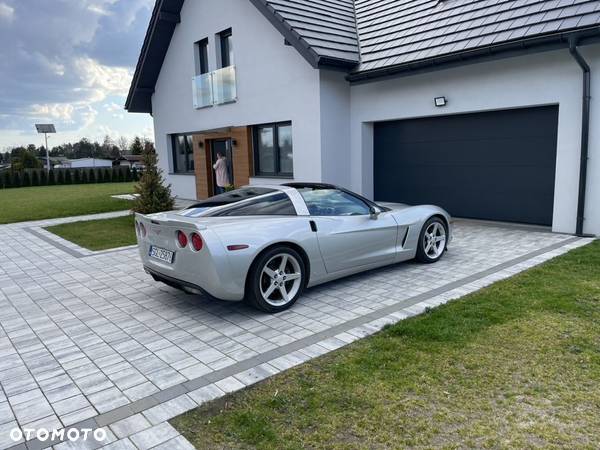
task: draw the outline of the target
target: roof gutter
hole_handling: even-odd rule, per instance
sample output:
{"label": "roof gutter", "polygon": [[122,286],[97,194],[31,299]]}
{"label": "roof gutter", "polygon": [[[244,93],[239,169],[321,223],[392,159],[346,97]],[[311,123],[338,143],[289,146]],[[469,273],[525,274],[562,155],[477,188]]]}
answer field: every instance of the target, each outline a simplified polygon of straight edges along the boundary
{"label": "roof gutter", "polygon": [[591,109],[591,70],[589,65],[577,47],[578,43],[578,39],[574,38],[569,41],[569,51],[582,70],[583,74],[583,88],[582,111],[580,164],[579,186],[578,197],[576,232],[576,236],[584,236],[584,231],[585,209],[587,181],[587,172],[589,149],[590,107]]}

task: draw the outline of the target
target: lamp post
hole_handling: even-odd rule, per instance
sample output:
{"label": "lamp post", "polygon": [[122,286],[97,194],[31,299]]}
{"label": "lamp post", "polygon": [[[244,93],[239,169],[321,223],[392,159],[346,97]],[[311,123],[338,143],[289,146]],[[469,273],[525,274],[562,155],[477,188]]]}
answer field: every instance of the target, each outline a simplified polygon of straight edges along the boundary
{"label": "lamp post", "polygon": [[54,124],[35,124],[38,134],[44,134],[45,138],[46,160],[47,171],[50,172],[50,161],[48,143],[48,134],[52,134],[56,133],[56,130]]}

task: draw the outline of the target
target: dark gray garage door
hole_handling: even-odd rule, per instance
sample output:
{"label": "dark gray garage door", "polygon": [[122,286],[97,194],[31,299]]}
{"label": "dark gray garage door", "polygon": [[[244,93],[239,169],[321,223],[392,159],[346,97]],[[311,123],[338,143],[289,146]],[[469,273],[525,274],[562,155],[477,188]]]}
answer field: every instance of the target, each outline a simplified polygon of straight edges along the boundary
{"label": "dark gray garage door", "polygon": [[461,217],[547,225],[552,223],[557,140],[558,106],[543,107],[377,123],[374,132],[374,176],[375,198],[380,201],[388,201],[412,204],[435,204],[443,207],[456,217]]}

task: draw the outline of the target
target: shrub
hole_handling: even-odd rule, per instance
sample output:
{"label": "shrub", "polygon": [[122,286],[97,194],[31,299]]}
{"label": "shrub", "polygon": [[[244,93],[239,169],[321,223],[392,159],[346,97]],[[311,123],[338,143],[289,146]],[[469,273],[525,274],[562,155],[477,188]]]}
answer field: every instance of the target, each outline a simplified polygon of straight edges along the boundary
{"label": "shrub", "polygon": [[40,185],[44,186],[47,185],[48,185],[48,177],[47,172],[46,170],[42,170],[40,174]]}
{"label": "shrub", "polygon": [[5,187],[3,188],[8,188],[12,187],[12,178],[9,170],[3,172],[2,183],[2,185]]}
{"label": "shrub", "polygon": [[36,169],[37,170],[33,170],[31,174],[31,182],[32,186],[39,186],[40,184],[40,177],[39,173],[40,171]]}
{"label": "shrub", "polygon": [[125,173],[123,168],[119,168],[118,171],[118,182],[123,182],[125,179]]}
{"label": "shrub", "polygon": [[27,187],[28,187],[32,186],[32,182],[30,173],[26,170],[24,170],[23,173],[22,182],[22,186]]}
{"label": "shrub", "polygon": [[85,169],[84,168],[81,172],[81,175],[82,183],[85,184],[89,183],[89,171]]}
{"label": "shrub", "polygon": [[69,185],[72,184],[72,178],[71,169],[66,169],[65,172],[64,182]]}
{"label": "shrub", "polygon": [[132,180],[132,173],[130,168],[128,166],[125,170],[125,181],[127,182],[131,182]]}
{"label": "shrub", "polygon": [[73,172],[73,183],[76,184],[80,184],[81,182],[81,171],[77,169],[76,168]]}
{"label": "shrub", "polygon": [[93,183],[92,184],[97,182],[95,170],[94,171],[93,169],[89,171],[89,183]]}
{"label": "shrub", "polygon": [[55,185],[56,183],[55,172],[54,170],[50,170],[48,173],[48,185]]}
{"label": "shrub", "polygon": [[22,180],[19,171],[15,171],[12,171],[12,178],[11,185],[14,187],[21,187],[22,185]]}
{"label": "shrub", "polygon": [[65,176],[64,171],[63,169],[59,169],[57,173],[57,177],[56,182],[57,185],[61,185],[65,184]]}
{"label": "shrub", "polygon": [[[149,214],[158,212],[167,211],[174,209],[174,198],[172,197],[170,185],[165,185],[161,170],[157,166],[157,157],[155,152],[149,145],[142,151],[142,159],[146,168],[135,188],[138,197],[134,203],[133,211],[145,214]],[[128,168],[129,177],[131,173]]]}

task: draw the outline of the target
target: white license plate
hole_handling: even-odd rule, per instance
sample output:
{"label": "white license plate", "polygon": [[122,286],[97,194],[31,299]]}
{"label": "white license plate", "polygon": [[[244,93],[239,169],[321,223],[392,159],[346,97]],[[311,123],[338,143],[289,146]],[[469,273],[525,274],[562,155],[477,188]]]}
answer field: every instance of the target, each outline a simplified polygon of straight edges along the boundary
{"label": "white license plate", "polygon": [[153,246],[150,247],[149,256],[151,257],[167,263],[172,264],[174,257],[174,252],[168,250]]}

